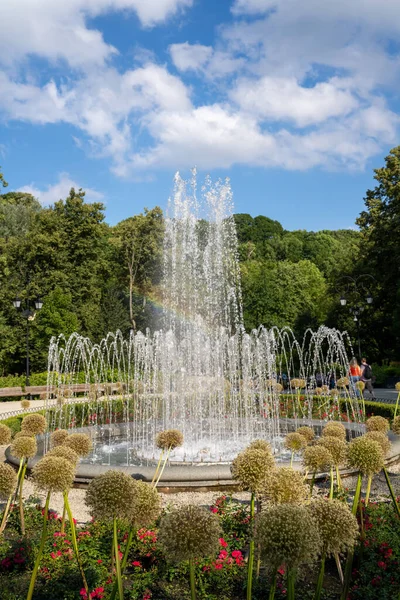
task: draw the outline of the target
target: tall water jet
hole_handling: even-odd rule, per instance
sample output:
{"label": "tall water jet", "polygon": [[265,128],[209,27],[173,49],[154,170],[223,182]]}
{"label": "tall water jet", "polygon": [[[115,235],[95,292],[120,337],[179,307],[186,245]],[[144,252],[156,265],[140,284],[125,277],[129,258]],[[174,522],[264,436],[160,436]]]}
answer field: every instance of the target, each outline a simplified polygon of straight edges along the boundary
{"label": "tall water jet", "polygon": [[[163,429],[176,428],[183,432],[186,443],[171,456],[174,461],[216,462],[228,461],[251,440],[260,437],[269,440],[278,453],[281,447],[282,431],[316,417],[315,393],[324,393],[319,418],[343,417],[357,422],[360,418],[360,409],[353,389],[330,390],[327,384],[344,377],[349,367],[346,350],[352,348],[347,335],[322,326],[317,332],[307,331],[302,342],[298,342],[290,329],[259,329],[246,334],[243,326],[238,246],[234,221],[232,195],[228,180],[212,183],[208,177],[202,189],[198,190],[194,171],[189,182],[176,175],[174,194],[169,203],[165,223],[163,294],[163,329],[154,333],[133,333],[125,340],[120,332],[110,334],[97,345],[75,333],[67,341],[62,335],[50,343],[47,410],[50,428],[90,426],[96,444],[92,460],[110,464],[145,464],[158,456],[154,443],[155,435]],[[289,386],[290,395],[280,393],[283,385]],[[73,398],[76,393],[84,391],[84,398]]]}

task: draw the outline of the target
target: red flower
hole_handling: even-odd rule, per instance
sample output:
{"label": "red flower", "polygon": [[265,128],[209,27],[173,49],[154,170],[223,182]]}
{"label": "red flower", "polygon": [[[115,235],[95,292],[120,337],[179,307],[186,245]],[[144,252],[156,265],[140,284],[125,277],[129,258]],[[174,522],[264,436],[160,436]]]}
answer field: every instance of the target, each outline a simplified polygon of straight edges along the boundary
{"label": "red flower", "polygon": [[142,565],[140,561],[133,561],[132,564],[132,566],[140,568],[142,567]]}
{"label": "red flower", "polygon": [[218,513],[218,509],[215,507],[210,507],[211,512],[216,513]]}
{"label": "red flower", "polygon": [[231,554],[233,558],[241,558],[242,556],[242,552],[239,550],[233,550]]}
{"label": "red flower", "polygon": [[219,543],[222,547],[226,548],[228,545],[228,543],[223,539],[225,538],[219,538]]}
{"label": "red flower", "polygon": [[380,561],[377,563],[378,567],[379,567],[385,570],[387,565],[386,564],[385,562],[381,561]]}
{"label": "red flower", "polygon": [[222,559],[223,559],[227,558],[228,554],[228,552],[226,550],[222,550],[219,555],[219,558]]}
{"label": "red flower", "polygon": [[223,567],[224,566],[220,563],[217,563],[214,565],[216,570],[221,570]]}

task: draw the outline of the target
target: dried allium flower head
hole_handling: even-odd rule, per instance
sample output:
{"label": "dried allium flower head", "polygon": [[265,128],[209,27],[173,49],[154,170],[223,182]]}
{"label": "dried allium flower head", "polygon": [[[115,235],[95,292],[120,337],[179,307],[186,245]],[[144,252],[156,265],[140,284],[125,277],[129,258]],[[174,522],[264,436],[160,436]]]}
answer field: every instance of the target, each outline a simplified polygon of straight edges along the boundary
{"label": "dried allium flower head", "polygon": [[398,391],[400,391],[400,381],[395,384],[395,389]]}
{"label": "dried allium flower head", "polygon": [[386,434],[380,431],[370,431],[366,433],[365,437],[369,439],[371,439],[379,443],[382,449],[383,453],[385,457],[389,454],[391,447],[391,443],[388,438]]}
{"label": "dried allium flower head", "polygon": [[312,472],[324,472],[329,470],[332,465],[334,465],[334,460],[332,455],[329,450],[325,446],[319,445],[310,446],[305,449],[303,456],[303,463],[306,468]]}
{"label": "dried allium flower head", "polygon": [[359,532],[357,520],[346,504],[336,499],[332,500],[321,498],[312,502],[309,509],[316,522],[322,541],[322,553],[327,556],[346,552],[353,549]]}
{"label": "dried allium flower head", "polygon": [[315,435],[313,428],[308,426],[300,426],[295,432],[301,435],[306,439],[308,445],[314,439]]}
{"label": "dried allium flower head", "polygon": [[286,435],[284,442],[284,447],[292,452],[299,452],[305,448],[307,444],[307,439],[299,433],[294,432]]}
{"label": "dried allium flower head", "polygon": [[47,423],[45,417],[40,414],[35,413],[27,415],[23,418],[21,426],[21,430],[27,432],[28,434],[35,435],[43,434],[47,427]]}
{"label": "dried allium flower head", "polygon": [[24,409],[24,410],[29,408],[31,404],[29,400],[27,399],[22,399],[21,402],[21,408]]}
{"label": "dried allium flower head", "polygon": [[336,383],[337,387],[340,388],[344,388],[348,386],[349,386],[349,378],[347,377],[343,377],[339,379],[338,379]]}
{"label": "dried allium flower head", "polygon": [[20,431],[16,433],[15,434],[13,439],[15,439],[13,440],[23,437],[35,438],[35,436],[31,434],[24,431]]}
{"label": "dried allium flower head", "polygon": [[32,471],[34,482],[40,489],[49,492],[63,492],[68,490],[72,487],[74,479],[75,469],[74,465],[70,461],[60,457],[47,455],[37,462]]}
{"label": "dried allium flower head", "polygon": [[330,393],[328,394],[334,397],[337,397],[339,393],[337,388],[335,388],[331,389],[328,393]]}
{"label": "dried allium flower head", "polygon": [[396,434],[400,435],[400,415],[394,418],[392,424],[392,431]]}
{"label": "dried allium flower head", "polygon": [[13,456],[20,459],[25,458],[31,458],[35,456],[37,452],[37,446],[36,441],[34,437],[26,436],[22,436],[14,439],[12,445],[11,443],[10,451]]}
{"label": "dried allium flower head", "polygon": [[307,485],[305,485],[303,477],[301,473],[288,467],[281,467],[271,471],[267,479],[263,494],[267,500],[274,504],[303,504],[308,497],[309,490]]}
{"label": "dried allium flower head", "polygon": [[7,445],[10,443],[11,439],[11,429],[7,426],[3,424],[0,423],[0,446]]}
{"label": "dried allium flower head", "polygon": [[389,431],[390,427],[388,420],[383,417],[379,416],[375,416],[368,418],[366,422],[366,427],[367,431],[371,432],[372,431],[379,431],[386,434]]}
{"label": "dried allium flower head", "polygon": [[299,382],[300,380],[296,378],[294,378],[290,380],[289,384],[292,389],[299,389],[300,387]]}
{"label": "dried allium flower head", "polygon": [[125,521],[130,521],[132,518],[132,510],[135,500],[135,482],[131,477],[120,471],[114,470],[110,470],[105,473],[93,479],[90,483],[87,490],[85,500],[86,505],[90,508],[95,519],[104,520],[113,520],[115,518]]}
{"label": "dried allium flower head", "polygon": [[217,516],[201,507],[192,505],[186,505],[173,510],[162,518],[160,523],[159,530],[158,539],[166,554],[172,561],[179,562],[191,559],[199,559],[214,555],[218,551],[219,545],[219,538],[224,536]]}
{"label": "dried allium flower head", "polygon": [[131,521],[135,526],[137,528],[146,527],[154,523],[160,515],[161,509],[161,499],[156,489],[149,484],[142,481],[134,481],[135,485],[135,492],[134,501],[131,510]]}
{"label": "dried allium flower head", "polygon": [[65,404],[66,400],[64,396],[57,396],[56,401],[57,406],[63,406]]}
{"label": "dried allium flower head", "polygon": [[165,450],[172,449],[182,446],[184,440],[183,435],[179,430],[173,429],[165,430],[157,434],[156,439],[156,446],[161,449]]}
{"label": "dried allium flower head", "polygon": [[75,466],[76,466],[79,460],[79,456],[73,449],[66,446],[61,445],[53,448],[47,453],[47,456],[52,456],[64,458],[70,462]]}
{"label": "dried allium flower head", "polygon": [[63,444],[64,445],[72,449],[81,457],[87,456],[91,451],[92,449],[92,442],[89,436],[85,434],[81,433],[76,433],[68,436],[65,440]]}
{"label": "dried allium flower head", "polygon": [[266,478],[269,472],[275,465],[273,456],[264,449],[249,448],[238,454],[232,463],[231,472],[232,470],[232,478],[237,481],[242,489],[256,493],[260,491],[264,486]]}
{"label": "dried allium flower head", "polygon": [[384,455],[381,447],[379,443],[364,436],[353,439],[348,446],[347,457],[348,463],[351,468],[355,468],[363,474],[369,476],[379,472],[384,467]]}
{"label": "dried allium flower head", "polygon": [[325,394],[329,393],[330,389],[329,391],[329,386],[327,385],[322,385],[321,387],[323,394]]}
{"label": "dried allium flower head", "polygon": [[252,441],[247,448],[248,449],[255,449],[262,450],[268,453],[268,454],[272,454],[272,450],[270,444],[265,440],[261,439],[257,439],[253,441]]}
{"label": "dried allium flower head", "polygon": [[365,384],[364,382],[360,380],[355,383],[355,387],[361,392],[363,392],[365,388]]}
{"label": "dried allium flower head", "polygon": [[15,489],[17,484],[17,478],[16,474],[14,470],[11,466],[4,463],[0,462],[0,498],[5,499],[9,497]]}
{"label": "dried allium flower head", "polygon": [[338,466],[345,462],[347,454],[347,443],[343,440],[337,437],[330,436],[326,436],[319,439],[317,444],[327,449],[330,453],[333,459],[333,465]]}
{"label": "dried allium flower head", "polygon": [[321,387],[316,387],[314,391],[314,394],[318,396],[323,395],[323,391]]}
{"label": "dried allium flower head", "polygon": [[61,446],[66,440],[69,436],[69,434],[67,430],[63,429],[58,429],[51,433],[50,438],[50,446],[53,448],[57,446]]}
{"label": "dried allium flower head", "polygon": [[335,437],[346,441],[346,430],[343,424],[339,422],[335,421],[329,421],[324,427],[322,431],[322,436]]}
{"label": "dried allium flower head", "polygon": [[316,524],[306,507],[292,504],[282,504],[270,508],[260,513],[256,520],[256,527],[255,542],[260,546],[261,555],[269,566],[275,570],[281,565],[285,565],[289,568],[296,568],[303,564],[310,564],[315,561],[320,551],[321,541]]}
{"label": "dried allium flower head", "polygon": [[282,384],[278,383],[276,383],[275,385],[274,383],[273,390],[277,393],[279,393],[283,391],[283,387]]}

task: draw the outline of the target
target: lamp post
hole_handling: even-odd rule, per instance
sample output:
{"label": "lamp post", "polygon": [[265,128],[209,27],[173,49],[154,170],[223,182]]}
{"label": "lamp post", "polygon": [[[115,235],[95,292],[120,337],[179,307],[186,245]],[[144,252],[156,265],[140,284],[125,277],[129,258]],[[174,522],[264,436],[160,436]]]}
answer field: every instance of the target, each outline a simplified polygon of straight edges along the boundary
{"label": "lamp post", "polygon": [[353,319],[357,327],[358,350],[360,361],[361,359],[360,324],[360,317],[366,306],[370,306],[373,302],[373,298],[367,286],[366,282],[376,281],[372,275],[366,274],[362,274],[354,278],[350,276],[344,276],[338,279],[336,283],[336,289],[341,290],[340,303],[343,307],[348,306],[349,312],[353,315]]}
{"label": "lamp post", "polygon": [[[43,306],[43,303],[40,297],[38,297],[34,300],[28,296],[25,300],[25,308],[22,307],[22,303],[21,299],[17,296],[13,302],[13,306],[18,310],[22,310],[21,315],[26,319],[26,386],[28,387],[30,384],[30,360],[29,353],[30,331],[30,323],[35,319],[36,315],[36,311],[40,310]],[[31,306],[35,308],[35,311]]]}

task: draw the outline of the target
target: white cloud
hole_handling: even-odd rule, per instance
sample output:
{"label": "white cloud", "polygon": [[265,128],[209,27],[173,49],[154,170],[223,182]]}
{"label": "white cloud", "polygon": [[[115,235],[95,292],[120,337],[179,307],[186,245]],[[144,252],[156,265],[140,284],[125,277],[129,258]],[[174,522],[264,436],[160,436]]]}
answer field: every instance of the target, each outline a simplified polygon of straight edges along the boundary
{"label": "white cloud", "polygon": [[293,121],[297,126],[302,127],[323,122],[329,118],[348,114],[359,106],[357,99],[347,90],[340,89],[340,80],[334,80],[330,82],[321,82],[312,87],[302,87],[295,78],[271,77],[266,76],[257,80],[251,79],[245,79],[240,81],[231,93],[232,99],[243,109],[264,119],[269,119],[275,121]]}
{"label": "white cloud", "polygon": [[178,70],[183,71],[192,70],[196,71],[203,67],[210,59],[213,53],[212,47],[199,44],[192,44],[185,42],[186,43],[172,44],[169,48],[170,53],[174,64]]}
{"label": "white cloud", "polygon": [[85,187],[72,179],[70,177],[68,173],[60,173],[58,177],[58,182],[53,185],[49,185],[43,190],[38,189],[33,183],[20,188],[19,191],[32,194],[35,197],[44,205],[49,205],[61,199],[65,199],[69,194],[71,188],[75,188],[76,192],[81,186],[85,192],[85,199],[89,201],[99,201],[105,198],[103,194],[93,189]]}
{"label": "white cloud", "polygon": [[232,9],[233,14],[241,15],[244,14],[252,15],[257,14],[263,14],[276,7],[280,0],[235,0],[233,4]]}
{"label": "white cloud", "polygon": [[87,27],[86,19],[110,12],[125,11],[136,13],[143,26],[152,27],[164,21],[179,11],[192,5],[193,0],[49,0],[1,0],[0,5],[0,22],[1,26],[0,45],[0,63],[11,65],[31,53],[53,61],[64,59],[73,67],[84,67],[95,64],[100,65],[118,51],[114,47],[106,43],[101,32]]}

